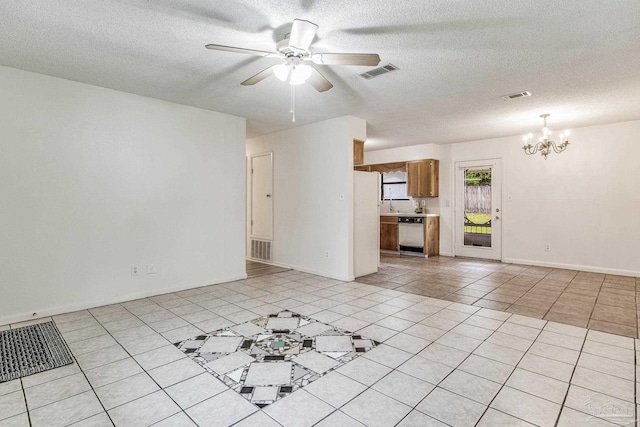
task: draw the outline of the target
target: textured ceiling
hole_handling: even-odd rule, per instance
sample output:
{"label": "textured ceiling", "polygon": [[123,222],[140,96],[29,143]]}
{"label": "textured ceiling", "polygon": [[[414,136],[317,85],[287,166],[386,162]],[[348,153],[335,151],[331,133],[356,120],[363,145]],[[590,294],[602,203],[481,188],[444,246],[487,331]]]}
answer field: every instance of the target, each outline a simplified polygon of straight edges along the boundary
{"label": "textured ceiling", "polygon": [[[426,143],[448,143],[520,134],[541,128],[540,113],[551,113],[549,127],[556,130],[640,118],[640,0],[488,0],[484,1],[368,0],[329,1],[311,0],[285,1],[142,0],[3,0],[0,4],[0,64],[26,70],[240,116],[247,118],[250,137],[343,115],[352,115],[368,120],[367,150]],[[210,43],[273,51],[277,40],[287,33],[294,18],[307,19],[320,25],[312,52],[379,53],[383,64],[392,63],[401,69],[368,81],[358,76],[372,67],[316,66],[335,86],[329,92],[319,93],[307,85],[297,88],[297,123],[291,123],[288,85],[273,78],[245,88],[240,82],[280,60],[207,50],[203,46]],[[504,102],[499,96],[527,89],[533,97]]]}

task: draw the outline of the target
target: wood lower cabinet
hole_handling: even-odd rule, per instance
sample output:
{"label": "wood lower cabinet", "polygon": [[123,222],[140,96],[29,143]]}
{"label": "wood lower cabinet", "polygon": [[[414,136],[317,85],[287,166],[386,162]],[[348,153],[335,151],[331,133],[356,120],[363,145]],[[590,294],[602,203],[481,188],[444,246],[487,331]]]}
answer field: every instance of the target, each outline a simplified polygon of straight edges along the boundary
{"label": "wood lower cabinet", "polygon": [[[380,250],[399,251],[399,232],[397,220],[397,216],[380,216]],[[440,225],[438,216],[430,216],[423,219],[424,241],[424,248],[423,252],[426,257],[439,256],[439,243]]]}
{"label": "wood lower cabinet", "polygon": [[435,256],[439,255],[439,217],[426,217],[424,221],[424,254],[428,257]]}
{"label": "wood lower cabinet", "polygon": [[382,250],[399,251],[398,242],[398,228],[397,217],[393,216],[380,216],[380,249]]}
{"label": "wood lower cabinet", "polygon": [[407,194],[411,197],[417,198],[434,197],[438,197],[439,193],[439,161],[435,159],[425,159],[427,160],[412,161],[406,162],[407,180]]}

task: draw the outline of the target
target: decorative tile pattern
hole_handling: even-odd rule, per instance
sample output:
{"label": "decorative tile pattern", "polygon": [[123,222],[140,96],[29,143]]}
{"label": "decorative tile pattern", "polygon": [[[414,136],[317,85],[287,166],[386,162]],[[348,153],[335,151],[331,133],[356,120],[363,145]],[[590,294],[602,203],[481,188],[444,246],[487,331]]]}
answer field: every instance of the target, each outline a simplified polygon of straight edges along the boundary
{"label": "decorative tile pattern", "polygon": [[271,315],[179,342],[175,346],[203,367],[209,372],[243,397],[259,407],[264,407],[300,389],[376,347],[379,343],[370,339],[289,311],[285,310]]}

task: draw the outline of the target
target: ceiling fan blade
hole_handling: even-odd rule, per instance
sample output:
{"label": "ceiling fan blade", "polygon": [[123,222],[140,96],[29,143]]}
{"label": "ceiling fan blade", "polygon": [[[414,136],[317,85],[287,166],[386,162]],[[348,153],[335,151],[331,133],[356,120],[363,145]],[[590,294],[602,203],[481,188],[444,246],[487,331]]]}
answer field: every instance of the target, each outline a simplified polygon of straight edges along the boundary
{"label": "ceiling fan blade", "polygon": [[243,48],[228,46],[212,44],[207,44],[205,47],[208,49],[222,51],[238,53],[253,55],[260,56],[277,56],[276,53],[269,52]]}
{"label": "ceiling fan blade", "polygon": [[276,66],[271,66],[246,80],[241,83],[241,85],[247,86],[256,84],[270,76],[273,75],[273,68]]}
{"label": "ceiling fan blade", "polygon": [[314,68],[312,68],[311,76],[307,79],[307,83],[311,84],[318,92],[323,92],[329,90],[334,86],[323,76]]}
{"label": "ceiling fan blade", "polygon": [[289,47],[295,48],[299,50],[308,51],[309,48],[315,36],[319,26],[309,21],[294,19],[289,38]]}
{"label": "ceiling fan blade", "polygon": [[322,65],[348,65],[371,66],[375,66],[379,64],[380,58],[378,54],[362,54],[340,53],[320,53],[311,55],[311,59],[314,63]]}

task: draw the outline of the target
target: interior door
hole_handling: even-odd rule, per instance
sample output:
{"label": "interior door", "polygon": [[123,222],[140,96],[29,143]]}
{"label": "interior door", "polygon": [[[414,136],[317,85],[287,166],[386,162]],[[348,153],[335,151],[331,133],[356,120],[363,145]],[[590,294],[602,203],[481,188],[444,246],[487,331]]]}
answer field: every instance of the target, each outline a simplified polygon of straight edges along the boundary
{"label": "interior door", "polygon": [[256,155],[251,157],[251,223],[251,238],[272,239],[272,219],[273,211],[272,178],[272,153]]}
{"label": "interior door", "polygon": [[501,199],[502,190],[501,185],[501,159],[490,159],[486,160],[457,162],[455,169],[455,191],[456,195],[455,210],[455,255],[467,257],[501,260],[502,256],[501,251],[502,212]]}

